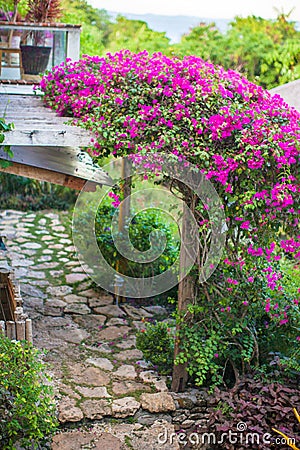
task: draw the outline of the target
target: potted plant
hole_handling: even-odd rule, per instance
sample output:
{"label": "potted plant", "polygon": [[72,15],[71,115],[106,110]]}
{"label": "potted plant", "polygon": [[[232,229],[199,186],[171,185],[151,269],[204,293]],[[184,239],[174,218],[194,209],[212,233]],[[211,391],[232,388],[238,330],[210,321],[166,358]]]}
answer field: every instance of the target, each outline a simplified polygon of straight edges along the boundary
{"label": "potted plant", "polygon": [[[26,34],[25,39],[25,44],[21,44],[22,60],[25,75],[26,74],[36,75],[45,71],[48,64],[49,58],[52,48],[51,46],[46,45],[49,37],[49,31],[40,30],[34,30]],[[27,5],[27,14],[25,18],[26,22],[37,24],[51,23],[58,19],[61,15],[61,0],[28,0]]]}

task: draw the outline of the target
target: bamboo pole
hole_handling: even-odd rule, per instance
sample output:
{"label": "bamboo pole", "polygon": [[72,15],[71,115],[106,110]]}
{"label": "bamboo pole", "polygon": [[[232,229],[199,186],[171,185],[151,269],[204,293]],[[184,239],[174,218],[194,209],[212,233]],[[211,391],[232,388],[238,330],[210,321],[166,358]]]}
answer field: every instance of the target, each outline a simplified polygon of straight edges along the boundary
{"label": "bamboo pole", "polygon": [[16,336],[17,340],[25,340],[25,322],[24,320],[22,321],[16,321]]}
{"label": "bamboo pole", "polygon": [[28,318],[27,318],[25,322],[25,330],[26,340],[31,343],[33,343],[33,337],[32,324],[32,320]]}
{"label": "bamboo pole", "polygon": [[6,322],[6,327],[7,337],[11,340],[15,340],[16,338],[16,329],[15,322],[13,321],[10,321]]}

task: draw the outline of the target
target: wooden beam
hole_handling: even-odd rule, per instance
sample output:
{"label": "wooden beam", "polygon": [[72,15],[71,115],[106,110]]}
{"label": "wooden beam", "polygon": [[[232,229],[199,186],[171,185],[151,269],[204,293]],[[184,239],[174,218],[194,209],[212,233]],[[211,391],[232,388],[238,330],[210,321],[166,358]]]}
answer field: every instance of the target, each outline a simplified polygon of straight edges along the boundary
{"label": "wooden beam", "polygon": [[[76,177],[52,171],[45,169],[38,168],[18,163],[13,163],[8,167],[4,168],[0,166],[0,172],[8,173],[42,181],[45,181],[64,186],[77,190],[81,190],[84,186],[86,182],[86,180]],[[91,186],[93,192],[96,188],[96,183]]]}
{"label": "wooden beam", "polygon": [[103,185],[112,185],[114,184],[112,180],[98,165],[94,164],[92,158],[86,153],[77,148],[69,147],[62,147],[26,146],[11,146],[11,150],[13,154],[12,158],[9,157],[2,147],[0,147],[0,158],[15,163],[19,163],[26,166],[31,166],[40,169],[44,169],[55,172],[90,181]]}

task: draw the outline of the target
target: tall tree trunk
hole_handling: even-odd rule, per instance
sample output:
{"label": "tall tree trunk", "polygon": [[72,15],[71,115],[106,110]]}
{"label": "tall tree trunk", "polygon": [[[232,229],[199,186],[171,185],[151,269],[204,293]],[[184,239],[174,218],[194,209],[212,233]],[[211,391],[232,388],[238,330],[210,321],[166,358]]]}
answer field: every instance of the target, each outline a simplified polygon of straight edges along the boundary
{"label": "tall tree trunk", "polygon": [[[194,281],[192,277],[188,275],[179,283],[178,290],[178,313],[185,313],[189,304],[193,302],[194,294]],[[174,363],[173,369],[171,390],[175,392],[181,392],[185,390],[186,384],[188,379],[187,366],[186,362],[183,364],[181,363],[176,365]],[[177,357],[181,350],[181,345],[179,335],[181,328],[181,323],[177,323],[176,328],[176,332],[174,352],[174,361],[176,357]]]}
{"label": "tall tree trunk", "polygon": [[[127,220],[130,215],[130,206],[131,184],[131,176],[130,178],[131,170],[131,161],[127,158],[123,158],[122,161],[122,186],[121,190],[123,195],[123,200],[127,199],[127,203],[121,202],[119,209],[119,214],[118,229],[120,233],[124,232],[124,228],[126,224]],[[116,271],[120,273],[120,275],[124,274],[126,270],[127,264],[123,256],[120,256],[117,262],[116,267]],[[125,301],[125,295],[122,288],[115,287],[115,295],[117,304]]]}
{"label": "tall tree trunk", "polygon": [[[178,315],[185,318],[185,323],[190,319],[190,315],[187,312],[187,308],[189,304],[193,303],[194,299],[194,281],[192,276],[188,275],[180,281],[178,288]],[[190,233],[193,228],[190,223],[190,217],[187,206],[184,205],[182,224],[182,231],[181,242],[187,244],[181,246],[180,257],[180,270],[185,271],[188,266],[189,256],[189,244],[191,236]],[[175,392],[179,392],[184,391],[188,379],[187,364],[178,364],[173,366],[173,370],[171,390]],[[181,350],[181,345],[179,335],[181,328],[181,322],[178,322],[176,326],[176,332],[174,354],[174,360],[177,357]]]}

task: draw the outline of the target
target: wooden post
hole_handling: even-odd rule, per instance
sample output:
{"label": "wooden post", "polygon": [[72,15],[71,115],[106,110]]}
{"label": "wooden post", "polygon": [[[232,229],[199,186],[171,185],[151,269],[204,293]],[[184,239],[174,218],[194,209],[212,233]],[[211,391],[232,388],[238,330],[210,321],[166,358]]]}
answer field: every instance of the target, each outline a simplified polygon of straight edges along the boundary
{"label": "wooden post", "polygon": [[31,343],[33,343],[33,339],[32,324],[32,320],[28,318],[27,317],[25,324],[25,330],[26,340]]}
{"label": "wooden post", "polygon": [[6,322],[6,329],[7,337],[11,340],[15,340],[16,338],[16,329],[15,322],[13,321],[10,321]]}
{"label": "wooden post", "polygon": [[[185,315],[185,322],[189,320],[187,313],[187,308],[190,303],[193,303],[194,297],[194,280],[189,274],[179,283],[178,290],[178,314],[181,316]],[[180,392],[184,390],[188,379],[187,364],[181,364],[175,365],[174,363],[173,369],[171,390],[175,392]],[[191,229],[189,225],[189,215],[187,206],[184,204],[183,210],[182,227],[182,235],[181,239],[186,245],[189,241]],[[188,246],[183,246],[182,244],[180,254],[180,269],[185,271],[188,265]],[[176,326],[176,331],[174,351],[174,361],[179,354],[181,350],[179,335],[181,328],[181,324],[179,321]]]}
{"label": "wooden post", "polygon": [[[122,161],[122,174],[121,174],[123,182],[122,188],[123,200],[127,199],[127,201],[121,203],[119,208],[118,231],[122,233],[126,224],[127,219],[130,215],[130,206],[131,184],[131,176],[130,178],[131,170],[131,161],[127,158],[123,158]],[[121,256],[116,265],[116,271],[120,273],[120,277],[124,272],[126,267],[126,263],[123,257]],[[116,282],[115,291],[116,303],[123,302],[125,301],[125,297],[122,292],[122,288],[118,287]]]}
{"label": "wooden post", "polygon": [[25,321],[23,320],[21,321],[16,321],[16,336],[17,340],[25,340]]}

